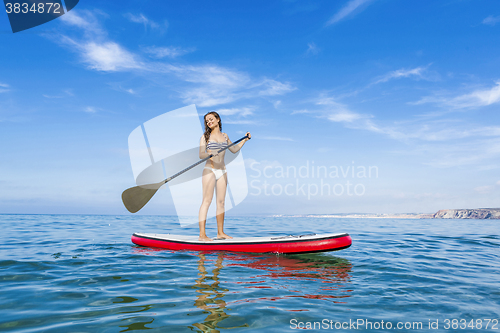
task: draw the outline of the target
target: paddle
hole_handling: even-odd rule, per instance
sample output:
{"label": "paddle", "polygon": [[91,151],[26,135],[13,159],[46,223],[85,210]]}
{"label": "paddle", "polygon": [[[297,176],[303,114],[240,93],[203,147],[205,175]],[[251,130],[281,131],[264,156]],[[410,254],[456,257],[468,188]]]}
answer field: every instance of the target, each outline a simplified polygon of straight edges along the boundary
{"label": "paddle", "polygon": [[[216,154],[212,154],[207,157],[201,160],[179,172],[168,178],[160,182],[152,184],[136,186],[125,190],[122,194],[122,200],[125,206],[130,213],[135,213],[144,207],[151,198],[152,198],[159,188],[168,182],[189,170],[204,162],[214,156]],[[226,147],[219,150],[217,154],[237,144],[246,138],[250,139],[249,137],[245,136],[240,139],[234,142]]]}

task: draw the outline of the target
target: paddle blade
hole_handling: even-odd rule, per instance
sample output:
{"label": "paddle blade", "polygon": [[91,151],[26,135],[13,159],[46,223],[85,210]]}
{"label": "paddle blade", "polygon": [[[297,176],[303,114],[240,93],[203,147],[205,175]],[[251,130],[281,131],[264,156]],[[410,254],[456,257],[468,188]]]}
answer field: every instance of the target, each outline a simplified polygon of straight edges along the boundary
{"label": "paddle blade", "polygon": [[138,186],[130,188],[126,190],[122,193],[122,200],[127,210],[132,213],[135,213],[144,207],[164,183],[163,182],[157,184],[149,185],[145,187]]}

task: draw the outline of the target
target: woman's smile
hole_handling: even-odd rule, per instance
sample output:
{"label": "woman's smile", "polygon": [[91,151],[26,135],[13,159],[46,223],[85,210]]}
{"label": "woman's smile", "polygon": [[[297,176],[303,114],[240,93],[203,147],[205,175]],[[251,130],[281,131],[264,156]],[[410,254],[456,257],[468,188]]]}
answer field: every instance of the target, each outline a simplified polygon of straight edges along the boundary
{"label": "woman's smile", "polygon": [[214,118],[216,117],[207,117],[207,125],[211,128],[213,128],[217,123],[216,119]]}

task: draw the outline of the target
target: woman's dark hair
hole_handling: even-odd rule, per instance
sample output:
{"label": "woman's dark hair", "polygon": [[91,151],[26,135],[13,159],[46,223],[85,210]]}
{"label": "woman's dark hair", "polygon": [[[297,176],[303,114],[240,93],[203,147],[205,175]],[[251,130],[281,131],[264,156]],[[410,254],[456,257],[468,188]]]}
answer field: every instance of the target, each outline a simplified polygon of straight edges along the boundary
{"label": "woman's dark hair", "polygon": [[209,141],[210,135],[212,130],[209,127],[207,123],[206,118],[208,115],[212,115],[218,120],[219,130],[222,131],[222,125],[220,117],[217,112],[213,111],[211,111],[204,116],[204,120],[205,130],[204,135],[206,144],[208,144],[208,139]]}

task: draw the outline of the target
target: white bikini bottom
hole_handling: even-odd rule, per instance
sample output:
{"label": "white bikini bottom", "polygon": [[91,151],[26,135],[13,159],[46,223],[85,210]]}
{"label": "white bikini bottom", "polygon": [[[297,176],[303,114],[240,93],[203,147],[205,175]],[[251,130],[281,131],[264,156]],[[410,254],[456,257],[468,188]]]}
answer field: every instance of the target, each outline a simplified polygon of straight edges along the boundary
{"label": "white bikini bottom", "polygon": [[224,169],[218,169],[207,166],[206,166],[203,168],[211,170],[215,175],[216,179],[217,180],[223,176],[227,171]]}

